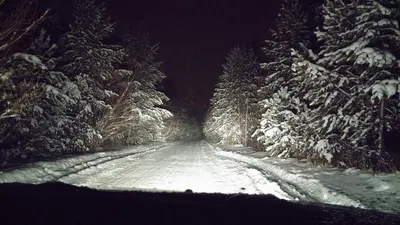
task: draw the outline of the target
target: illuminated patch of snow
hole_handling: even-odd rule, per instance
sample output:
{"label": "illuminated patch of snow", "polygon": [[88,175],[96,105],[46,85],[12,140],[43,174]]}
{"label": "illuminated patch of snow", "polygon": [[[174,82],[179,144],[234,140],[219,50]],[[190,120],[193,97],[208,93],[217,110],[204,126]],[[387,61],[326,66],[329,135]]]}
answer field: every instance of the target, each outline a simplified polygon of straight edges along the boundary
{"label": "illuminated patch of snow", "polygon": [[257,167],[265,170],[272,174],[273,176],[278,177],[283,181],[296,187],[301,190],[302,193],[309,195],[312,199],[322,203],[350,206],[365,208],[365,206],[359,202],[352,199],[346,196],[336,192],[324,186],[319,180],[302,177],[300,174],[295,174],[271,164],[264,163],[264,162],[258,159],[249,157],[242,155],[230,152],[223,151],[219,151],[218,154],[225,157],[248,163]]}
{"label": "illuminated patch of snow", "polygon": [[80,171],[103,163],[134,154],[151,151],[160,148],[167,144],[156,144],[158,145],[139,146],[128,148],[124,150],[109,152],[103,152],[87,155],[63,159],[51,162],[39,162],[28,165],[22,168],[20,168],[0,174],[0,183],[14,183],[12,182],[38,184],[48,182],[56,181],[62,177],[71,174],[76,173]]}
{"label": "illuminated patch of snow", "polygon": [[[237,160],[244,161],[270,171],[275,175],[282,178],[282,181],[286,181],[294,183],[304,193],[310,193],[317,196],[313,201],[320,199],[321,202],[342,205],[354,205],[361,204],[367,208],[394,213],[400,213],[400,172],[389,174],[375,174],[357,169],[352,168],[346,169],[340,169],[314,165],[308,162],[302,163],[295,159],[283,159],[258,156],[255,151],[248,148],[239,148],[224,146],[224,150],[221,154],[236,158]],[[336,193],[337,197],[331,194]]]}
{"label": "illuminated patch of snow", "polygon": [[140,157],[131,156],[108,162],[101,164],[101,168],[95,167],[89,168],[62,178],[60,181],[76,185],[84,186],[101,189],[136,190],[151,190],[179,192],[189,189],[196,193],[224,193],[231,194],[236,193],[259,194],[272,194],[282,199],[295,200],[283,191],[278,184],[269,180],[260,172],[253,168],[248,168],[246,164],[218,157],[215,153],[214,149],[204,142],[199,142],[190,144],[180,144],[166,148],[161,151],[157,151],[150,154],[141,155]]}

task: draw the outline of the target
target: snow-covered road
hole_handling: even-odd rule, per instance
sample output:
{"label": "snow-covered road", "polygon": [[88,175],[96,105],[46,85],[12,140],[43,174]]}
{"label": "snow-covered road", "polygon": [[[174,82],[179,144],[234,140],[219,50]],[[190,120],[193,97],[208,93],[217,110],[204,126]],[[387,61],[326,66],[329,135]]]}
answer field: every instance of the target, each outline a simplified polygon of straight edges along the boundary
{"label": "snow-covered road", "polygon": [[272,194],[280,198],[290,200],[292,198],[282,190],[277,183],[270,181],[259,171],[249,167],[247,164],[216,155],[217,150],[205,142],[197,142],[195,143],[182,143],[164,148],[157,151],[133,155],[106,162],[59,179],[60,181],[71,184],[103,189],[143,189],[147,190],[152,189],[170,191],[184,191],[189,188],[194,192],[242,193],[261,194]]}
{"label": "snow-covered road", "polygon": [[306,202],[314,202],[374,209],[389,212],[399,212],[400,204],[400,173],[376,175],[363,171],[351,169],[344,170],[301,163],[293,159],[282,159],[266,157],[265,152],[257,152],[247,148],[235,146],[215,146],[203,141],[186,143],[153,143],[148,145],[127,147],[118,151],[104,152],[66,158],[54,161],[33,163],[13,170],[0,172],[0,183],[10,183],[15,182],[35,184],[56,181],[98,189],[121,190],[170,191],[176,191],[180,192],[189,189],[195,192],[220,193],[234,194],[238,193],[257,194],[271,194],[282,199]]}

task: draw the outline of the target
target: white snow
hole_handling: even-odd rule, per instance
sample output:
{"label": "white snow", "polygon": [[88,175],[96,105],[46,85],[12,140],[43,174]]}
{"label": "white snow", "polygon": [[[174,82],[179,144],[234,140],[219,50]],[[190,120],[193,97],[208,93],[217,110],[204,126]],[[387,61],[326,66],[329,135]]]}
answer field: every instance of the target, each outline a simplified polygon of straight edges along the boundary
{"label": "white snow", "polygon": [[390,98],[397,93],[400,93],[400,79],[398,80],[383,80],[377,83],[372,85],[365,90],[365,92],[373,91],[372,92],[371,100],[373,101],[376,98],[380,100],[384,98]]}
{"label": "white snow", "polygon": [[79,186],[85,186],[98,189],[128,190],[165,191],[184,191],[189,188],[195,192],[224,193],[271,194],[283,199],[292,201],[313,202],[368,208],[389,212],[400,213],[400,173],[376,175],[354,169],[347,170],[316,166],[306,163],[301,163],[293,159],[266,158],[266,152],[257,152],[239,145],[230,147],[216,147],[203,141],[190,143],[156,143],[144,146],[131,147],[120,151],[104,152],[72,157],[50,162],[40,162],[9,171],[0,172],[0,183],[18,182],[35,184],[53,181],[59,181]]}
{"label": "white snow", "polygon": [[[221,157],[216,154],[217,150],[205,142],[170,145],[164,148],[160,147],[167,145],[144,147],[140,147],[114,152],[106,152],[60,160],[53,162],[45,162],[35,163],[27,167],[0,174],[0,182],[40,183],[54,181],[59,181],[75,185],[101,189],[134,190],[181,191],[191,188],[194,192],[229,193],[265,194],[272,194],[282,199],[291,200],[297,199],[281,189],[278,180],[273,181],[267,178],[265,173],[257,168],[250,167],[245,163]],[[154,147],[159,149],[153,151]]]}
{"label": "white snow", "polygon": [[330,149],[330,145],[328,140],[324,139],[325,140],[319,140],[315,146],[314,147],[315,150],[319,152],[321,156],[323,156],[330,164],[333,157],[333,155],[329,152],[327,152],[327,149]]}
{"label": "white snow", "polygon": [[[400,213],[400,173],[386,174],[374,174],[369,172],[356,169],[340,169],[313,165],[307,162],[303,163],[293,159],[283,159],[266,157],[266,152],[256,152],[248,148],[228,147],[224,145],[219,154],[223,156],[242,161],[271,172],[275,176],[280,178],[284,182],[291,183],[304,193],[308,193],[312,197],[311,201],[317,201],[332,204],[363,207],[391,213]],[[309,199],[303,199],[309,201]]]}
{"label": "white snow", "polygon": [[[281,133],[281,130],[277,127],[273,127],[273,128],[265,130],[264,133],[264,135],[266,138],[270,138],[275,136],[280,133]],[[261,125],[265,125],[266,122],[267,124],[267,121],[263,121],[262,120]]]}
{"label": "white snow", "polygon": [[43,110],[40,106],[36,105],[33,106],[33,110],[35,113],[42,114],[43,114]]}
{"label": "white snow", "polygon": [[[272,174],[274,177],[278,177],[281,181],[293,186],[302,193],[309,196],[309,200],[324,203],[358,207],[365,208],[361,203],[354,200],[344,195],[339,194],[324,186],[319,180],[315,179],[311,179],[300,175],[296,173],[292,173],[275,165],[268,164],[258,159],[241,155],[234,153],[230,152],[220,151],[218,154],[222,156],[237,160],[238,161],[245,162],[249,164],[265,170]],[[307,200],[305,197],[301,200]]]}
{"label": "white snow", "polygon": [[267,180],[261,172],[256,169],[247,167],[247,164],[238,162],[223,158],[217,156],[214,148],[204,142],[198,142],[189,144],[180,144],[168,147],[150,154],[134,155],[101,164],[83,171],[62,178],[60,181],[76,185],[102,189],[134,190],[132,189],[167,191],[184,191],[190,188],[193,192],[218,193],[239,193],[239,192],[251,194],[273,194],[279,198],[289,200],[293,199],[289,195],[282,191],[277,183]]}
{"label": "white snow", "polygon": [[157,150],[169,144],[162,144],[156,144],[145,146],[139,146],[128,148],[124,150],[108,152],[101,152],[93,154],[63,159],[51,162],[39,162],[28,165],[27,166],[6,172],[0,173],[0,183],[12,183],[16,182],[21,183],[25,183],[38,184],[48,182],[56,181],[64,176],[75,173],[106,162],[135,154]]}
{"label": "white snow", "polygon": [[37,66],[43,70],[47,70],[47,68],[43,63],[37,56],[29,54],[23,53],[16,53],[12,56],[14,56],[14,58],[21,58],[28,62],[34,64],[32,65]]}
{"label": "white snow", "polygon": [[391,10],[386,7],[385,7],[377,1],[373,1],[373,3],[379,10],[383,15],[390,15],[392,13]]}
{"label": "white snow", "polygon": [[75,99],[80,99],[81,97],[81,93],[78,86],[75,83],[68,81],[66,82],[65,82],[62,88],[65,93],[68,93],[68,96],[70,96]]}
{"label": "white snow", "polygon": [[375,48],[367,47],[366,47],[354,52],[357,56],[356,62],[354,63],[361,64],[368,64],[371,66],[383,67],[386,66],[393,64],[396,59],[396,58],[392,53]]}

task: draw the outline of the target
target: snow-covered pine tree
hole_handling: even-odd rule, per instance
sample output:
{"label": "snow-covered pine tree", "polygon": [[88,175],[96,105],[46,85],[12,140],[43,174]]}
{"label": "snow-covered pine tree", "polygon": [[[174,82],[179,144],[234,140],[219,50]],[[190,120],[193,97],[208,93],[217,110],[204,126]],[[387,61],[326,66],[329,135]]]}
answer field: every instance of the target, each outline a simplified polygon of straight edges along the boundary
{"label": "snow-covered pine tree", "polygon": [[269,61],[260,65],[266,78],[262,87],[260,88],[259,93],[262,99],[259,103],[262,108],[262,116],[259,129],[253,135],[264,144],[267,152],[274,156],[291,157],[299,154],[299,143],[303,133],[302,120],[304,120],[302,113],[304,110],[298,97],[300,90],[297,83],[292,80],[293,77],[291,69],[293,59],[291,53],[291,49],[295,49],[302,52],[302,54],[307,55],[306,48],[310,44],[311,31],[307,25],[308,21],[308,17],[299,1],[292,1],[286,0],[283,5],[277,20],[276,30],[272,30],[271,37],[266,43],[264,51]]}
{"label": "snow-covered pine tree", "polygon": [[37,101],[40,97],[43,86],[38,81],[46,67],[36,56],[20,53],[16,53],[3,61],[5,61],[1,72],[2,82],[0,82],[1,97],[0,126],[0,133],[1,137],[0,142],[1,146],[0,159],[3,163],[16,157],[25,156],[25,149],[28,142],[33,139],[32,134],[32,129],[39,128],[35,116],[42,113],[42,109],[35,107]]}
{"label": "snow-covered pine tree", "polygon": [[129,73],[120,85],[117,102],[107,117],[108,123],[104,128],[104,132],[108,137],[113,137],[115,142],[127,144],[135,144],[149,142],[161,138],[161,132],[164,128],[163,120],[173,115],[169,111],[160,107],[168,100],[167,96],[163,93],[157,90],[157,85],[166,77],[160,69],[161,62],[157,62],[155,58],[158,52],[158,45],[151,44],[147,33],[141,32],[136,36],[131,30],[123,39],[125,51],[127,55],[125,63]]}
{"label": "snow-covered pine tree", "polygon": [[399,99],[392,97],[398,93],[398,71],[399,63],[395,56],[395,52],[399,49],[399,25],[396,17],[398,12],[398,1],[387,1],[383,2],[370,0],[360,1],[354,1],[328,0],[323,7],[324,25],[322,29],[316,33],[319,40],[323,43],[318,61],[314,64],[306,60],[300,60],[293,68],[308,79],[304,79],[309,88],[305,97],[313,108],[314,119],[310,122],[310,126],[315,133],[310,143],[309,150],[316,158],[320,157],[335,165],[352,166],[362,168],[381,170],[388,170],[391,166],[384,152],[384,133],[398,123]]}
{"label": "snow-covered pine tree", "polygon": [[277,19],[276,30],[271,30],[271,38],[264,41],[266,45],[263,49],[264,52],[269,61],[260,65],[266,71],[268,75],[266,76],[265,85],[261,90],[265,95],[269,95],[275,93],[291,79],[291,65],[292,61],[291,54],[291,49],[302,50],[309,46],[311,33],[310,29],[307,25],[308,20],[308,16],[303,9],[303,7],[298,0],[293,1],[285,0]]}
{"label": "snow-covered pine tree", "polygon": [[110,86],[115,75],[121,75],[121,73],[115,73],[116,69],[115,66],[121,63],[124,56],[121,46],[105,44],[105,40],[110,36],[114,30],[114,24],[106,14],[104,4],[98,5],[92,0],[80,0],[75,3],[74,21],[70,26],[70,30],[63,37],[62,42],[65,48],[64,63],[62,70],[69,78],[77,84],[81,93],[81,97],[76,108],[76,114],[86,133],[83,139],[85,143],[89,148],[93,148],[100,143],[101,137],[97,127],[99,122],[111,108],[110,100],[117,95],[112,91]]}
{"label": "snow-covered pine tree", "polygon": [[248,47],[234,47],[228,55],[226,64],[223,67],[223,73],[220,77],[220,80],[215,89],[214,96],[211,101],[211,107],[204,125],[204,133],[209,140],[216,141],[225,144],[246,144],[250,136],[250,132],[254,131],[255,124],[252,114],[256,112],[256,98],[257,88],[255,79],[258,74],[258,65],[256,57],[252,49]]}
{"label": "snow-covered pine tree", "polygon": [[149,34],[143,31],[139,31],[136,36],[132,33],[124,38],[124,45],[127,50],[128,58],[128,68],[133,71],[134,80],[138,82],[138,86],[132,96],[132,99],[137,108],[136,114],[138,117],[139,130],[136,130],[135,138],[141,138],[135,141],[132,135],[130,135],[130,140],[134,142],[147,142],[161,138],[161,133],[164,128],[163,120],[173,116],[168,110],[160,107],[169,100],[165,94],[158,90],[158,86],[165,77],[165,74],[160,69],[162,62],[155,61],[159,48],[158,44],[152,44],[149,37]]}
{"label": "snow-covered pine tree", "polygon": [[52,43],[50,38],[43,29],[30,47],[27,53],[15,53],[6,61],[7,76],[2,77],[1,87],[2,103],[0,123],[1,128],[0,133],[1,137],[0,142],[2,149],[1,155],[2,161],[19,157],[26,157],[42,155],[59,154],[69,151],[78,151],[84,149],[83,143],[77,138],[79,135],[79,129],[76,118],[71,116],[71,107],[72,109],[81,95],[76,85],[69,80],[66,76],[57,70],[54,56],[54,52],[56,45]]}
{"label": "snow-covered pine tree", "polygon": [[248,46],[242,48],[244,58],[242,75],[236,78],[240,80],[241,86],[237,88],[238,99],[239,113],[241,116],[241,128],[243,135],[243,145],[248,146],[258,141],[255,138],[253,141],[252,135],[255,131],[259,125],[260,107],[258,103],[260,100],[258,93],[258,83],[260,71],[259,67],[259,63],[253,49]]}
{"label": "snow-covered pine tree", "polygon": [[227,138],[228,136],[227,132],[232,128],[226,126],[229,125],[227,116],[229,116],[224,109],[227,109],[231,107],[230,103],[228,99],[228,91],[224,84],[226,81],[226,76],[222,75],[219,79],[219,83],[215,86],[214,94],[210,102],[210,107],[207,113],[203,127],[203,131],[207,140],[214,142],[224,143],[228,141],[222,134],[225,134]]}
{"label": "snow-covered pine tree", "polygon": [[[302,107],[301,114],[302,112],[304,118],[301,122],[302,135],[300,141],[299,157],[311,159],[314,163],[332,163],[333,153],[323,146],[329,145],[322,136],[322,129],[333,130],[333,126],[326,126],[328,125],[320,122],[324,120],[324,116],[320,111],[324,104],[327,97],[324,92],[332,90],[332,77],[327,69],[317,64],[317,58],[310,58],[298,53],[297,51],[293,50],[293,63],[292,67],[294,76],[292,80],[298,84],[298,88],[303,92],[299,92],[297,96],[300,100]],[[331,149],[341,149],[343,145],[339,139],[336,139],[330,143]],[[333,95],[325,102],[330,103],[334,95]],[[340,101],[344,99],[338,98],[337,101]],[[333,108],[331,109],[334,111],[337,109]],[[336,94],[338,92],[331,91]],[[335,107],[334,103],[331,107]]]}

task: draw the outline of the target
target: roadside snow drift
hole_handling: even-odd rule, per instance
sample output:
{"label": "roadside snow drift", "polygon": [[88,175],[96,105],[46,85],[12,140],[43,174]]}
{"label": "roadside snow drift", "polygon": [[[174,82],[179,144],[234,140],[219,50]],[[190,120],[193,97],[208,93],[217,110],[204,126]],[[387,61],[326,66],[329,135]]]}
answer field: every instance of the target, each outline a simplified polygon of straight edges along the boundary
{"label": "roadside snow drift", "polygon": [[270,175],[281,180],[281,186],[288,184],[292,186],[292,190],[297,190],[305,195],[299,197],[300,200],[349,206],[353,206],[393,213],[400,213],[400,173],[386,174],[374,174],[367,171],[363,171],[355,169],[342,169],[313,165],[309,163],[302,163],[294,159],[285,159],[266,157],[266,152],[257,152],[248,148],[240,146],[222,146],[216,148],[220,150],[217,154],[221,156],[247,163],[263,170],[265,174]]}

